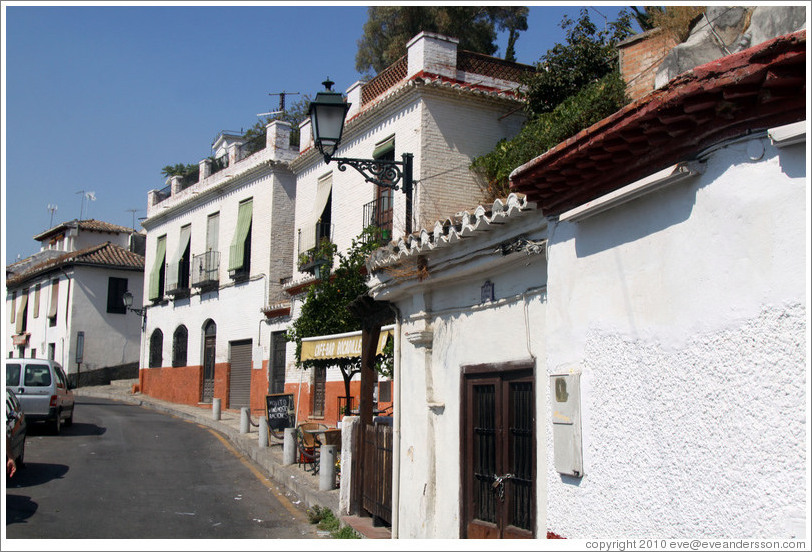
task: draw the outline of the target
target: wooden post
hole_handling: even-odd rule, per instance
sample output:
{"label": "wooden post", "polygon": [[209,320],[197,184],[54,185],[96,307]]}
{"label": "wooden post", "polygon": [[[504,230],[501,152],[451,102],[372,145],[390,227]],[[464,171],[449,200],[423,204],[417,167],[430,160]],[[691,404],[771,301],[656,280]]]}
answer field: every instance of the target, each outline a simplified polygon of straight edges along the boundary
{"label": "wooden post", "polygon": [[365,427],[372,424],[372,404],[374,384],[377,379],[377,375],[374,368],[377,345],[383,323],[394,318],[393,313],[387,302],[377,302],[367,296],[360,296],[348,306],[349,310],[361,321],[362,331],[361,356],[361,383],[359,407],[360,427],[357,452],[353,461],[352,490],[352,500],[354,504],[350,506],[354,513],[363,514],[362,500],[363,494],[363,478],[365,447]]}

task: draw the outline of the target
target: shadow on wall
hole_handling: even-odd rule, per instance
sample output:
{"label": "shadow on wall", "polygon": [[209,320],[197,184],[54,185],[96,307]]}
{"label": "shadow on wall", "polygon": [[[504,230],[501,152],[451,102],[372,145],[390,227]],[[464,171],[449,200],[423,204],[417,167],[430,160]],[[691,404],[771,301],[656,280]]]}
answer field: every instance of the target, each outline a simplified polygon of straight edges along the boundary
{"label": "shadow on wall", "polygon": [[697,190],[703,185],[697,180],[691,180],[665,188],[635,199],[624,205],[595,215],[577,223],[574,231],[576,255],[581,258],[612,249],[624,244],[633,242],[688,220],[695,204]]}
{"label": "shadow on wall", "polygon": [[120,365],[87,371],[80,371],[77,378],[77,373],[72,373],[68,375],[69,383],[73,386],[77,387],[103,385],[108,385],[112,380],[129,379],[138,379],[138,362],[133,362]]}

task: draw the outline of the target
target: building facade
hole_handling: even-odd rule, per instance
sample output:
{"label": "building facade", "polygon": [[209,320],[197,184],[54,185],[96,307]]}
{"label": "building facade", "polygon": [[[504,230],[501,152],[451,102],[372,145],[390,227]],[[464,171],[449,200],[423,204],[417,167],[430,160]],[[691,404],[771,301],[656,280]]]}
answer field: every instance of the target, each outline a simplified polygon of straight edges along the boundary
{"label": "building facade", "polygon": [[[518,95],[521,75],[533,68],[458,49],[456,39],[424,32],[409,41],[406,55],[369,82],[357,82],[346,91],[350,107],[337,157],[401,161],[404,152],[413,155],[413,176],[416,183],[412,198],[411,228],[417,228],[446,214],[476,206],[486,195],[486,185],[469,168],[474,157],[488,153],[500,139],[515,136],[524,120]],[[292,299],[295,319],[307,285],[315,281],[314,254],[320,241],[327,238],[342,252],[369,226],[376,228],[383,243],[399,239],[407,233],[406,194],[369,183],[356,170],[338,170],[335,162],[327,164],[313,146],[309,119],[301,125],[300,155],[291,165],[297,179],[296,232],[293,280],[285,287]],[[288,358],[288,382],[302,381],[301,385],[291,383],[286,388],[301,398],[297,403],[299,419],[317,418],[331,425],[339,421],[337,397],[345,394],[340,370],[331,368],[325,372],[296,369],[292,349]],[[383,395],[387,396],[389,383],[384,384]]]}
{"label": "building facade", "polygon": [[[400,315],[395,328],[393,535],[403,538],[484,537],[647,538],[803,538],[807,530],[809,295],[806,281],[809,245],[805,233],[809,218],[805,103],[806,36],[801,31],[700,66],[515,170],[510,179],[517,196],[446,220],[375,252],[368,261],[371,297],[395,303]],[[422,257],[423,277],[405,277],[400,267]]]}
{"label": "building facade", "polygon": [[75,220],[58,225],[35,237],[41,244],[41,251],[6,268],[7,306],[8,318],[4,339],[8,357],[50,358],[59,361],[71,381],[80,385],[108,383],[111,379],[136,378],[140,345],[140,324],[136,318],[128,315],[122,299],[124,292],[128,290],[140,296],[143,284],[143,237],[132,229],[96,220]]}
{"label": "building facade", "polygon": [[268,124],[265,135],[252,142],[223,132],[214,144],[214,158],[201,161],[198,173],[189,178],[171,177],[167,189],[150,192],[147,217],[142,223],[147,232],[144,300],[146,315],[139,381],[142,393],[182,404],[211,404],[216,397],[225,409],[247,407],[260,413],[274,377],[268,373],[274,349],[285,330],[285,317],[277,318],[275,323],[267,324],[264,311],[280,306],[286,297],[281,293],[281,281],[291,276],[292,227],[296,189],[289,163],[298,153],[290,145],[290,124],[277,120]]}

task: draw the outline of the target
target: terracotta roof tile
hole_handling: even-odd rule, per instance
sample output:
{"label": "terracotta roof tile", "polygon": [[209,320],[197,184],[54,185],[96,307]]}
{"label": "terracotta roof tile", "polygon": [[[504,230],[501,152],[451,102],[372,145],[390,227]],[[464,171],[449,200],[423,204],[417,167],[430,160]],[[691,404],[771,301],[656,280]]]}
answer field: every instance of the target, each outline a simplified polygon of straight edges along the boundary
{"label": "terracotta roof tile", "polygon": [[34,236],[34,240],[41,241],[53,235],[63,232],[67,229],[77,227],[82,230],[116,233],[131,233],[136,231],[134,229],[93,219],[81,220],[74,219],[74,220],[65,222],[51,228],[39,234]]}
{"label": "terracotta roof tile", "polygon": [[[553,216],[587,202],[698,153],[714,144],[750,132],[800,121],[806,119],[806,30],[767,41],[754,47],[695,68],[677,77],[661,89],[655,90],[514,170],[511,176],[511,190],[527,194],[530,200],[538,202],[545,215]],[[587,159],[598,162],[600,171],[582,171],[578,168]],[[560,175],[568,175],[563,183]]]}
{"label": "terracotta roof tile", "polygon": [[7,287],[12,287],[28,279],[43,273],[62,267],[76,265],[94,266],[144,271],[144,256],[140,255],[122,247],[108,242],[73,252],[66,253],[57,257],[45,260],[7,278]]}

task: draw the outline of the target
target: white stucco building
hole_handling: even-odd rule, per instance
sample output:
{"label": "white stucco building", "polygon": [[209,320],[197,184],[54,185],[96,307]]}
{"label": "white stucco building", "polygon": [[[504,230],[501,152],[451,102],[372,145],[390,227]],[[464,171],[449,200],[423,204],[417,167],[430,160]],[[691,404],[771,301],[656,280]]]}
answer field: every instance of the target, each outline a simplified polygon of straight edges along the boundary
{"label": "white stucco building", "polygon": [[143,284],[143,237],[132,229],[96,220],[73,220],[56,226],[34,237],[42,243],[40,252],[6,267],[6,311],[9,316],[4,325],[4,345],[9,357],[51,358],[60,362],[69,378],[80,385],[108,383],[111,379],[136,378],[140,344],[140,324],[137,318],[127,314],[121,298],[126,290],[140,295]]}
{"label": "white stucco building", "polygon": [[[415,185],[412,208],[412,228],[419,228],[445,215],[478,205],[487,195],[486,184],[469,169],[474,157],[488,153],[500,139],[515,136],[524,120],[517,92],[521,75],[532,67],[458,49],[456,39],[423,31],[407,44],[407,54],[369,82],[356,82],[346,92],[350,105],[342,140],[335,157],[401,160],[404,153],[412,154]],[[336,161],[326,165],[323,158],[313,145],[309,118],[301,127],[300,155],[291,165],[297,180],[296,222],[297,242],[293,252],[295,268],[293,279],[285,288],[293,298],[293,317],[297,317],[303,289],[315,280],[312,263],[306,262],[320,238],[329,238],[340,251],[347,251],[352,241],[368,226],[379,227],[383,241],[399,239],[407,233],[406,196],[402,191],[388,190],[368,182],[353,168],[338,170]],[[301,395],[298,388],[292,389],[299,397],[299,418],[311,417],[313,411],[325,413],[328,424],[338,420],[337,396],[345,394],[339,369],[328,369],[325,374],[305,373]],[[291,349],[289,383],[303,376],[294,366]]]}
{"label": "white stucco building", "polygon": [[[806,38],[803,30],[696,68],[513,171],[511,185],[517,196],[428,226],[425,231],[377,251],[369,260],[371,297],[395,303],[400,315],[395,330],[393,537],[556,536],[567,538],[808,538],[809,186],[805,112]],[[419,279],[401,268],[417,263],[426,268]]]}
{"label": "white stucco building", "polygon": [[292,232],[296,188],[289,163],[298,153],[290,145],[290,124],[275,120],[267,125],[266,134],[253,143],[223,132],[213,146],[216,161],[202,160],[197,178],[172,177],[166,190],[150,192],[147,216],[142,223],[147,232],[144,304],[147,308],[140,376],[141,391],[159,398],[185,404],[211,403],[214,398],[220,398],[223,408],[249,407],[260,412],[273,382],[267,371],[274,344],[284,343],[285,317],[266,325],[264,312],[284,302],[280,281],[291,276]]}

